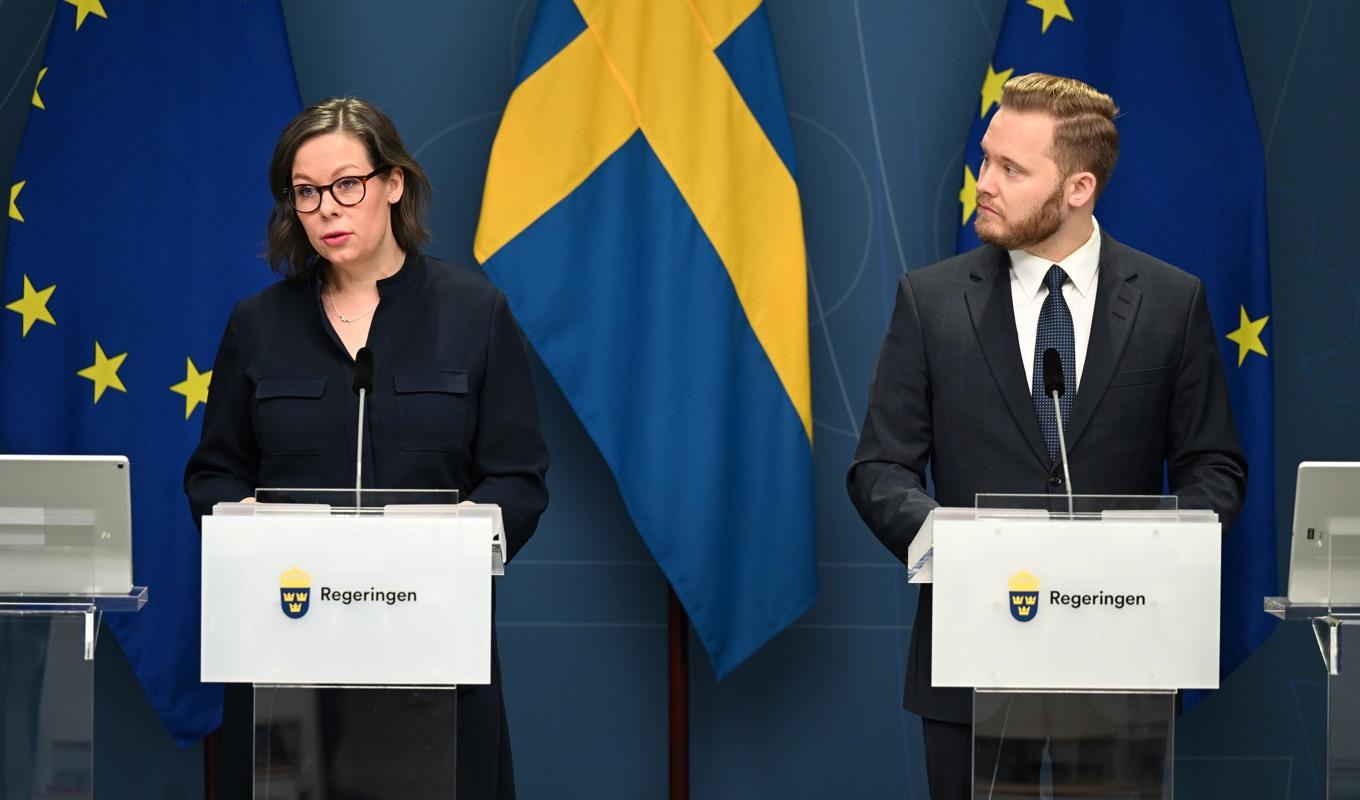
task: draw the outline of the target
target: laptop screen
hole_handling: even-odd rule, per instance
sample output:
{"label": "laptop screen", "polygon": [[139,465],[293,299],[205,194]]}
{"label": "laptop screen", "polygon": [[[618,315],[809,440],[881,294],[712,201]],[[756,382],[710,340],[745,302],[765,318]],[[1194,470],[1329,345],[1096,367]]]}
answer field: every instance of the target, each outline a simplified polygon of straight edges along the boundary
{"label": "laptop screen", "polygon": [[129,462],[124,456],[60,456],[0,455],[0,594],[96,594],[129,592],[132,587]]}
{"label": "laptop screen", "polygon": [[1288,598],[1292,603],[1347,605],[1360,605],[1360,462],[1302,462],[1298,470],[1291,548]]}

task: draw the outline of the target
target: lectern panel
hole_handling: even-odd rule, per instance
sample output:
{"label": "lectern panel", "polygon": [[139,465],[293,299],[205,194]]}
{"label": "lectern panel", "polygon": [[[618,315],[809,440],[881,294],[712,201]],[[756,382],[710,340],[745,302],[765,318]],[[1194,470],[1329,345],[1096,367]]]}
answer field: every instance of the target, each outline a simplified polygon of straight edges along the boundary
{"label": "lectern panel", "polygon": [[457,691],[451,688],[431,690],[327,689],[308,687],[256,687],[254,693],[254,797],[258,800],[346,800],[353,798],[408,800],[415,798],[454,799],[456,787],[456,747]]}
{"label": "lectern panel", "polygon": [[70,614],[57,616],[0,614],[0,798],[62,798],[66,800],[89,800],[93,794],[93,661],[83,659],[84,619]]}
{"label": "lectern panel", "polygon": [[1174,693],[1023,693],[978,691],[974,696],[974,797],[1001,800],[1016,798],[1172,798],[1174,785]]}

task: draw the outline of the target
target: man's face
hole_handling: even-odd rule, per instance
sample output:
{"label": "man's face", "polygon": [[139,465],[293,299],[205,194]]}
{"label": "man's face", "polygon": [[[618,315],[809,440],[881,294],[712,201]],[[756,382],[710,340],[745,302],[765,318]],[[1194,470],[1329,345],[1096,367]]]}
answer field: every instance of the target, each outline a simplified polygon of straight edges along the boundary
{"label": "man's face", "polygon": [[977,213],[974,225],[977,234],[982,241],[1010,250],[1030,249],[1057,233],[1066,216],[1064,176],[1050,154],[1055,126],[1053,118],[1041,112],[1018,112],[1001,107],[995,114],[981,143],[984,156],[977,180]]}

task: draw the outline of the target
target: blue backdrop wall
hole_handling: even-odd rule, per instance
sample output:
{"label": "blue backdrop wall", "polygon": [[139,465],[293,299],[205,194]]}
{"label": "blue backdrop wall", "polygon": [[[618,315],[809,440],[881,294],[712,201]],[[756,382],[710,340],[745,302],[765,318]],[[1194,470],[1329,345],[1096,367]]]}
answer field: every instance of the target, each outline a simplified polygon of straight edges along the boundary
{"label": "blue backdrop wall", "polygon": [[[919,723],[898,707],[915,592],[851,509],[843,487],[897,276],[953,252],[962,152],[1001,17],[1004,0],[768,0],[798,156],[810,266],[820,595],[816,608],[720,684],[693,641],[693,780],[695,797],[926,797]],[[666,779],[665,586],[625,513],[606,468],[546,373],[538,370],[539,392],[552,456],[552,507],[500,586],[499,627],[519,789],[523,798],[662,797]],[[1282,545],[1292,507],[1294,468],[1301,459],[1360,459],[1360,267],[1346,248],[1360,204],[1348,181],[1360,172],[1360,94],[1347,76],[1360,5],[1342,0],[1279,3],[1233,2],[1268,165],[1277,418],[1278,517]],[[284,5],[303,101],[351,93],[373,99],[393,117],[435,185],[433,254],[469,263],[486,161],[534,11],[534,0],[384,3],[287,1]],[[1184,720],[1178,731],[1176,777],[1181,796],[1201,798],[1321,798],[1325,686],[1312,635],[1303,627],[1281,627],[1262,650]],[[97,790],[101,798],[187,798],[201,792],[201,749],[176,749],[156,721],[111,637],[103,638],[98,665]],[[0,187],[7,185],[56,2],[0,2]],[[265,190],[264,163],[249,179]]]}

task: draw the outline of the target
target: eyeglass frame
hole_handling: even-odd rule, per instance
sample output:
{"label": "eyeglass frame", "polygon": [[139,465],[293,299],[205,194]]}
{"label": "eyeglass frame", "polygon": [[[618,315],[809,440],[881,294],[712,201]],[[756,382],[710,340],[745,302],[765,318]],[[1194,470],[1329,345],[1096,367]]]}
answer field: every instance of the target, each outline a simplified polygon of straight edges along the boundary
{"label": "eyeglass frame", "polygon": [[[322,197],[326,193],[330,193],[334,202],[345,207],[353,207],[363,202],[366,197],[367,181],[383,172],[391,169],[393,165],[384,163],[365,176],[353,175],[342,176],[325,185],[319,185],[302,183],[283,187],[283,193],[290,206],[295,212],[300,214],[315,213],[320,210]],[[346,180],[359,180],[364,191],[357,201],[350,204],[338,199],[332,188],[338,183]],[[294,196],[294,191],[303,186],[310,186],[318,191],[316,208],[304,212],[298,208]]]}

